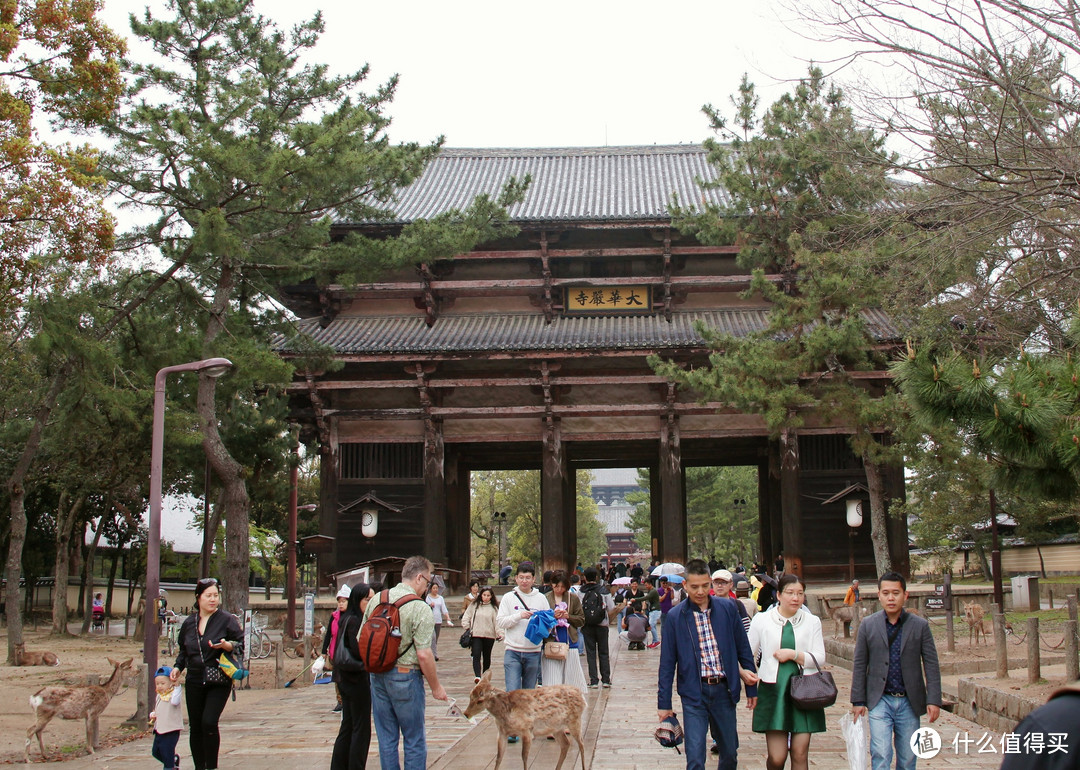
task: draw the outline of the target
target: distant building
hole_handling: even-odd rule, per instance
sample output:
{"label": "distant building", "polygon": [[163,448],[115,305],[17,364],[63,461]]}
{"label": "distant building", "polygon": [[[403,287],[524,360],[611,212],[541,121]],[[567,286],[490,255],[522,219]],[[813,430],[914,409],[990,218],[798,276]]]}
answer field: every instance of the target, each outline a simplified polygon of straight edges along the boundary
{"label": "distant building", "polygon": [[628,564],[637,561],[649,562],[650,554],[641,552],[629,527],[629,520],[635,509],[635,505],[626,502],[626,498],[630,493],[646,491],[638,484],[638,471],[634,468],[626,469],[594,469],[591,490],[591,495],[598,507],[598,518],[605,529],[608,549],[605,561],[609,564],[624,562]]}

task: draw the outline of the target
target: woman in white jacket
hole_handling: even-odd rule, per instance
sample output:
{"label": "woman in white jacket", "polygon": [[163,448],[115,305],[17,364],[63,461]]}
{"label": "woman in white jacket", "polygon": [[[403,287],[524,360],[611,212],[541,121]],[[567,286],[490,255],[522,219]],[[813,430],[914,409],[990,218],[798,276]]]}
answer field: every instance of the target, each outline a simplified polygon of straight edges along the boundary
{"label": "woman in white jacket", "polygon": [[753,731],[765,733],[767,744],[767,769],[778,770],[784,767],[790,752],[792,770],[806,770],[811,733],[826,731],[824,709],[803,710],[796,708],[789,695],[789,680],[803,666],[809,674],[816,671],[815,658],[818,665],[824,664],[825,651],[820,620],[810,613],[801,609],[805,599],[805,585],[797,575],[786,572],[779,581],[777,593],[778,603],[753,618],[749,631],[749,642],[756,658],[760,655],[758,700],[753,717]]}

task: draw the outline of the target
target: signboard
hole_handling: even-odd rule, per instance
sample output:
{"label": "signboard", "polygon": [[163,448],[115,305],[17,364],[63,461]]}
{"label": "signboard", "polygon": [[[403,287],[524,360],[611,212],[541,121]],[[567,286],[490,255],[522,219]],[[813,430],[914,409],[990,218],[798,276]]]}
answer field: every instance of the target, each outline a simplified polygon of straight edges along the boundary
{"label": "signboard", "polygon": [[311,593],[307,593],[304,597],[304,635],[309,636],[313,635],[314,631],[315,594]]}
{"label": "signboard", "polygon": [[628,285],[608,287],[565,287],[564,309],[565,315],[579,315],[641,313],[652,311],[651,292],[649,286],[639,286]]}
{"label": "signboard", "polygon": [[250,670],[251,649],[252,619],[252,610],[249,608],[244,610],[243,643],[243,659],[242,668]]}
{"label": "signboard", "polygon": [[925,601],[925,606],[927,610],[944,610],[944,598],[927,598]]}

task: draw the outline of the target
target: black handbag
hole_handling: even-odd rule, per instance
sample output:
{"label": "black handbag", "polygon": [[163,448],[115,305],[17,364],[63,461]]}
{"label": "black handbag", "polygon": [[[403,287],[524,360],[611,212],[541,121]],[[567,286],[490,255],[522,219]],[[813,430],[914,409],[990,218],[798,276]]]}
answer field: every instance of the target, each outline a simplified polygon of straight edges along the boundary
{"label": "black handbag", "polygon": [[472,637],[472,633],[470,629],[466,629],[462,634],[459,640],[459,645],[464,649],[469,649],[471,646]]}
{"label": "black handbag", "polygon": [[805,652],[814,662],[815,668],[820,669],[814,674],[803,674],[800,665],[800,673],[792,676],[790,680],[789,690],[792,701],[796,708],[803,710],[811,710],[825,708],[831,706],[836,702],[838,695],[838,689],[830,672],[822,671],[813,653]]}
{"label": "black handbag", "polygon": [[203,679],[204,686],[231,686],[233,680],[219,666],[208,663],[203,652],[203,639],[198,630],[198,622],[196,618],[195,630],[199,644],[200,659],[201,658],[204,666]]}

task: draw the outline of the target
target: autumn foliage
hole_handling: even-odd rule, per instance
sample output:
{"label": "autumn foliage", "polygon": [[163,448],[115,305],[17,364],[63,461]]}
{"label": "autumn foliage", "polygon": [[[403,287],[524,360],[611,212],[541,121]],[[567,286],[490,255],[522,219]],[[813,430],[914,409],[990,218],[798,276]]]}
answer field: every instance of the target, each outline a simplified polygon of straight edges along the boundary
{"label": "autumn foliage", "polygon": [[0,323],[10,318],[27,292],[46,275],[45,266],[52,258],[72,262],[103,262],[112,247],[114,220],[101,203],[103,181],[96,171],[97,154],[91,147],[43,142],[38,130],[45,117],[57,127],[73,129],[89,127],[116,108],[123,86],[118,58],[124,53],[124,42],[96,17],[101,5],[95,0],[38,0],[34,2],[0,0]]}

